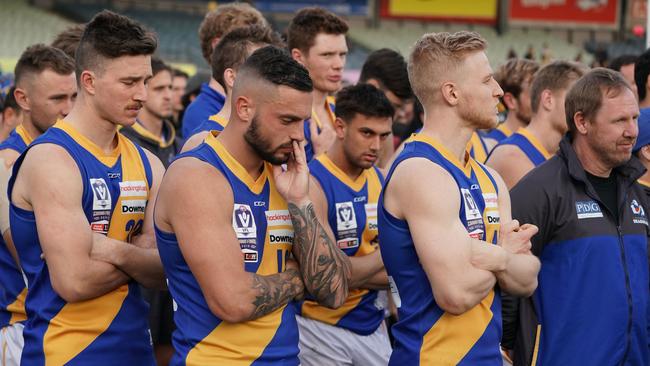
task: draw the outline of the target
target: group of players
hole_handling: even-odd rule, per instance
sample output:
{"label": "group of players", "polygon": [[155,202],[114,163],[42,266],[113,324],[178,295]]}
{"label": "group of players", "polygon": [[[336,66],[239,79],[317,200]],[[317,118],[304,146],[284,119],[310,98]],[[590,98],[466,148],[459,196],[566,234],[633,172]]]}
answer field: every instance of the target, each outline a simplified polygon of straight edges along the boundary
{"label": "group of players", "polygon": [[[255,9],[243,4],[220,6],[208,19],[231,10],[228,26],[202,27],[200,35],[213,76],[183,116],[183,150],[172,126],[147,103],[172,90],[171,71],[153,56],[158,42],[140,23],[105,10],[81,28],[74,59],[55,47],[39,45],[28,48],[17,63],[14,95],[24,119],[0,146],[9,200],[0,213],[4,245],[0,246],[2,363],[10,365],[152,365],[156,363],[142,289],[170,289],[174,324],[172,365],[501,365],[514,356],[516,364],[610,364],[647,365],[650,361],[647,197],[637,181],[646,171],[632,154],[650,143],[638,130],[639,107],[632,87],[617,72],[558,61],[541,67],[533,61],[510,60],[494,74],[486,55],[486,41],[474,32],[424,34],[415,44],[407,64],[397,53],[382,49],[369,57],[358,84],[340,89],[346,54],[346,22],[320,7],[298,11],[287,30],[287,48]],[[423,107],[423,126],[393,155],[392,123],[411,97],[411,89]],[[390,307],[397,310],[390,343],[385,318]],[[509,111],[507,120],[497,127],[498,105],[502,99]],[[147,297],[152,306],[165,296],[154,292]]]}

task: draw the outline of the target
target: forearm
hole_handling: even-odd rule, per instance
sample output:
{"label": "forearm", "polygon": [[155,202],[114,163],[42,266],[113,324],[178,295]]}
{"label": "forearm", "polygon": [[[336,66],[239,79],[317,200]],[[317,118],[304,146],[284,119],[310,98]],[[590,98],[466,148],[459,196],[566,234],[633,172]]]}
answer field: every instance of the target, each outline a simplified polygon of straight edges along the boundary
{"label": "forearm", "polygon": [[83,267],[84,271],[77,271],[70,273],[69,269],[64,271],[60,276],[52,270],[50,273],[55,291],[68,302],[77,302],[84,301],[96,298],[106,294],[116,289],[130,281],[130,277],[112,264],[96,260],[89,259]]}
{"label": "forearm", "polygon": [[515,296],[526,297],[531,295],[537,287],[537,278],[540,268],[540,261],[533,255],[529,253],[527,254],[510,254],[508,262],[505,270],[496,273],[498,282],[501,289]]}
{"label": "forearm", "polygon": [[289,202],[288,208],[291,215],[294,229],[294,245],[293,252],[300,265],[300,270],[305,288],[322,305],[333,308],[340,306],[347,298],[351,272],[350,260],[334,243],[316,217],[312,202],[308,201],[299,206]]}
{"label": "forearm", "polygon": [[[372,290],[384,290],[389,288],[388,280],[387,275],[385,269],[381,269],[380,271],[376,273],[363,283],[355,288],[361,288]],[[356,287],[352,287],[350,288],[354,288]]]}
{"label": "forearm", "polygon": [[250,304],[246,320],[256,319],[272,312],[289,302],[296,297],[302,295],[303,287],[300,272],[295,269],[287,269],[286,271],[268,276],[264,276],[253,274],[250,298],[249,302]]}
{"label": "forearm", "polygon": [[[379,251],[372,252],[374,253],[359,257],[349,257],[351,268],[351,276],[349,284],[349,289],[366,288],[366,284],[374,278],[379,272],[383,270],[383,263],[381,259]],[[386,287],[387,285],[387,279],[384,271],[383,277],[384,276]]]}
{"label": "forearm", "polygon": [[134,245],[119,241],[113,239],[114,245],[113,255],[109,256],[107,261],[117,267],[143,286],[149,288],[162,289],[166,288],[165,275],[157,248],[141,248]]}

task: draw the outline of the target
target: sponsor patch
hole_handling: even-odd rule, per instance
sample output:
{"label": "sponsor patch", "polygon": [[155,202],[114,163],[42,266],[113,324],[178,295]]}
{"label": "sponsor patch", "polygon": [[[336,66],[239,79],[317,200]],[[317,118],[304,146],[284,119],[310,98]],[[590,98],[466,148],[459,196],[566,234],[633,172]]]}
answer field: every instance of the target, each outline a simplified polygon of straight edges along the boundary
{"label": "sponsor patch", "polygon": [[633,222],[637,224],[643,224],[647,226],[649,225],[648,222],[643,206],[640,205],[636,199],[633,199],[630,206],[633,214]]}
{"label": "sponsor patch", "polygon": [[239,239],[245,239],[247,238],[252,239],[256,238],[257,233],[255,221],[254,216],[251,209],[249,205],[236,203],[235,202],[233,212],[233,228],[236,234]]}
{"label": "sponsor patch", "polygon": [[466,220],[469,221],[473,220],[482,219],[482,216],[478,206],[469,190],[461,187],[461,195],[463,199],[463,204],[465,211]]}
{"label": "sponsor patch", "polygon": [[294,239],[294,230],[284,229],[286,230],[269,230],[269,244],[292,244]]}
{"label": "sponsor patch", "polygon": [[578,201],[575,203],[577,216],[578,219],[599,218],[603,217],[603,214],[597,202],[592,200],[587,201]]}
{"label": "sponsor patch", "polygon": [[470,232],[469,231],[469,236],[474,239],[479,240],[483,240],[484,230],[480,229],[476,229]]}
{"label": "sponsor patch", "polygon": [[498,225],[500,222],[500,215],[498,211],[494,210],[489,210],[491,211],[486,211],[486,216],[487,224],[490,225]]}
{"label": "sponsor patch", "polygon": [[367,224],[367,229],[370,230],[374,231],[378,230],[377,215],[377,204],[366,204],[365,207],[366,218]]}
{"label": "sponsor patch", "polygon": [[123,200],[121,204],[121,214],[138,214],[140,213],[144,215],[146,207],[146,200]]}
{"label": "sponsor patch", "polygon": [[486,209],[489,208],[498,208],[498,197],[496,193],[485,193],[484,192],[483,197],[485,204]]}
{"label": "sponsor patch", "polygon": [[258,252],[255,250],[246,249],[242,249],[245,264],[246,263],[254,263],[258,262]]}
{"label": "sponsor patch", "polygon": [[146,182],[142,181],[125,181],[119,182],[120,192],[120,196],[125,197],[147,197],[147,187]]}
{"label": "sponsor patch", "polygon": [[103,234],[107,234],[107,233],[109,229],[109,221],[107,220],[103,220],[99,221],[91,222],[90,226],[92,231],[95,232]]}
{"label": "sponsor patch", "polygon": [[341,249],[346,249],[355,248],[359,246],[359,242],[357,238],[345,238],[347,239],[342,239],[337,241],[337,246]]}
{"label": "sponsor patch", "polygon": [[292,222],[291,217],[288,210],[271,210],[269,211],[265,211],[265,214],[267,222],[267,226],[282,226],[287,225],[291,226]]}
{"label": "sponsor patch", "polygon": [[110,210],[112,201],[111,200],[111,195],[108,186],[103,178],[90,178],[89,181],[91,188],[93,192],[93,211],[106,210]]}
{"label": "sponsor patch", "polygon": [[365,202],[367,198],[365,197],[367,196],[363,196],[359,197],[355,197],[353,200],[353,202],[357,203],[360,202]]}

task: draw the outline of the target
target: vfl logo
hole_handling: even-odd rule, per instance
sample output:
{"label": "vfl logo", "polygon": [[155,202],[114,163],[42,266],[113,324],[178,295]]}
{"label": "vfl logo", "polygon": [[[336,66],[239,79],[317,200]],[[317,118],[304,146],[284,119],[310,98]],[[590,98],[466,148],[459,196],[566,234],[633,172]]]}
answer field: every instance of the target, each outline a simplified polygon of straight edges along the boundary
{"label": "vfl logo", "polygon": [[336,203],[337,227],[338,231],[353,229],[357,228],[356,218],[352,202],[348,202]]}
{"label": "vfl logo", "polygon": [[468,189],[461,188],[461,194],[463,198],[465,211],[466,220],[468,221],[472,220],[483,219],[481,214],[478,206],[474,200],[472,195]]}
{"label": "vfl logo", "polygon": [[233,227],[235,231],[238,238],[256,238],[256,227],[253,215],[251,209],[249,205],[239,204],[235,204],[235,207],[233,211]]}
{"label": "vfl logo", "polygon": [[110,209],[111,205],[111,197],[109,189],[106,183],[103,178],[90,178],[89,182],[93,192],[93,210],[106,210]]}

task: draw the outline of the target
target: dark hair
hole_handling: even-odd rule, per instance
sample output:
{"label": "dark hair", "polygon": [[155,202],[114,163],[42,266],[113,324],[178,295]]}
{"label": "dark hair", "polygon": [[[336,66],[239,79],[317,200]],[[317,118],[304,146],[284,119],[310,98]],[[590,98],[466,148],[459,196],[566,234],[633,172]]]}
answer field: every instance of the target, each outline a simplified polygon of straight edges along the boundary
{"label": "dark hair", "polygon": [[82,72],[88,69],[97,68],[102,59],[113,59],[125,56],[151,55],[156,51],[157,43],[155,35],[147,30],[139,23],[125,16],[105,10],[94,16],[92,20],[87,24],[76,52],[76,75],[78,81]]}
{"label": "dark hair", "polygon": [[7,93],[4,100],[2,107],[0,108],[0,112],[2,112],[7,109],[11,108],[17,111],[21,109],[17,102],[15,98],[14,92],[16,88],[15,86],[12,86]]}
{"label": "dark hair", "polygon": [[176,68],[172,68],[172,76],[173,78],[177,77],[181,77],[187,79],[189,79],[189,75],[185,72],[181,70]]}
{"label": "dark hair", "polygon": [[640,55],[635,63],[634,76],[635,82],[637,86],[637,92],[639,97],[639,101],[643,101],[646,97],[646,86],[648,77],[650,73],[650,48],[644,52],[644,53]]}
{"label": "dark hair", "polygon": [[50,69],[60,75],[69,75],[75,71],[75,67],[74,60],[67,55],[60,49],[42,44],[37,44],[28,47],[21,55],[15,67],[14,73],[15,75],[15,84],[19,85],[28,74],[38,74],[46,69]]}
{"label": "dark hair", "polygon": [[279,35],[269,27],[257,25],[253,25],[247,27],[237,28],[226,34],[215,47],[212,56],[212,77],[225,88],[225,82],[223,76],[225,70],[229,68],[236,69],[242,64],[250,54],[250,47],[254,45],[273,45],[279,47],[284,46]]}
{"label": "dark hair", "polygon": [[287,41],[289,50],[298,49],[303,52],[307,52],[314,44],[316,36],[321,33],[335,35],[346,34],[349,28],[346,22],[336,15],[324,9],[316,7],[308,7],[300,10],[294,17],[288,27],[287,34]]}
{"label": "dark hair", "polygon": [[158,75],[157,74],[162,71],[168,71],[171,75],[172,71],[172,68],[168,65],[161,59],[157,57],[151,57],[152,76]]}
{"label": "dark hair", "polygon": [[365,84],[361,83],[356,85],[348,86],[340,90],[336,96],[336,105],[335,112],[336,116],[348,123],[358,114],[368,117],[376,117],[380,118],[387,117],[393,117],[395,110],[383,92],[370,84]]}
{"label": "dark hair", "polygon": [[213,53],[213,48],[212,43],[215,38],[220,38],[232,30],[237,28],[256,24],[266,26],[267,22],[261,13],[256,9],[247,3],[230,3],[219,5],[215,10],[206,14],[199,28],[198,32],[202,54],[207,63],[211,65],[211,57]]}
{"label": "dark hair", "polygon": [[85,24],[78,24],[70,26],[56,36],[56,38],[52,41],[51,46],[60,49],[73,59],[75,59],[76,51],[86,26]]}
{"label": "dark hair", "polygon": [[[282,49],[275,46],[267,46],[254,51],[248,58],[240,68],[239,74],[250,74],[254,79],[267,81],[275,85],[283,85],[304,92],[309,92],[313,91],[313,83],[306,68],[292,58],[285,49]],[[238,77],[235,83],[245,78]]]}
{"label": "dark hair", "polygon": [[614,97],[624,89],[631,90],[630,86],[620,73],[606,68],[595,68],[587,73],[576,82],[569,91],[565,99],[565,113],[570,137],[574,136],[576,128],[574,118],[575,114],[579,112],[583,114],[584,118],[588,120],[592,120],[598,112],[602,105],[602,102],[605,97]]}
{"label": "dark hair", "polygon": [[539,63],[535,61],[527,59],[511,58],[497,70],[494,77],[501,87],[504,93],[511,93],[515,98],[519,98],[522,91],[522,86],[526,80],[532,81],[533,77],[540,67]]}
{"label": "dark hair", "polygon": [[626,65],[633,64],[637,61],[638,57],[637,55],[627,54],[626,55],[622,55],[614,59],[609,62],[607,68],[620,72],[622,67]]}
{"label": "dark hair", "polygon": [[401,99],[408,99],[414,95],[408,79],[407,65],[403,56],[396,51],[390,49],[384,48],[375,51],[371,53],[363,64],[360,75],[359,82],[366,82],[370,79],[374,79],[378,81],[382,89],[387,89]]}
{"label": "dark hair", "polygon": [[576,63],[567,61],[555,61],[541,68],[535,75],[531,87],[531,108],[534,114],[538,111],[541,96],[544,90],[557,91],[567,88],[571,82],[579,78],[584,75],[585,69],[580,65]]}

